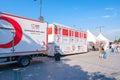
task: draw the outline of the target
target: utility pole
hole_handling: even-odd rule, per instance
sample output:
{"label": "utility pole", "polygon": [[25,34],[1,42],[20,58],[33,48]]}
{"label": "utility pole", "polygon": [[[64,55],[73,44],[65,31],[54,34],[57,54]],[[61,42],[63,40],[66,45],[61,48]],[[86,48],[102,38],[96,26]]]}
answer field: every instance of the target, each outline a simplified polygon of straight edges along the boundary
{"label": "utility pole", "polygon": [[99,31],[101,34],[103,26],[100,26],[96,28],[99,28]]}

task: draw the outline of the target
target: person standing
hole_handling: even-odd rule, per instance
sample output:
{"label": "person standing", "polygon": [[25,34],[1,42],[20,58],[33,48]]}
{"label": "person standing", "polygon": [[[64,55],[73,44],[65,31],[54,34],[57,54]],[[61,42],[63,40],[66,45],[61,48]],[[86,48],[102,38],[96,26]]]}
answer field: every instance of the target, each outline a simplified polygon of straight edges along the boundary
{"label": "person standing", "polygon": [[114,52],[114,43],[112,43],[111,46],[111,52],[115,53]]}
{"label": "person standing", "polygon": [[119,53],[118,50],[119,46],[118,43],[115,43],[115,53]]}
{"label": "person standing", "polygon": [[104,44],[102,43],[100,43],[99,50],[99,58],[103,58],[104,48]]}

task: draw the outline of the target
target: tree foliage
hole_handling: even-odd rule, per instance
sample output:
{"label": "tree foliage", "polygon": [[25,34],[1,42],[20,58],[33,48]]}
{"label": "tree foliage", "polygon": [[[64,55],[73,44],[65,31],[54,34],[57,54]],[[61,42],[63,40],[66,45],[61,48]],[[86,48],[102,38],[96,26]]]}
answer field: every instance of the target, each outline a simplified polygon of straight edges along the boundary
{"label": "tree foliage", "polygon": [[120,38],[119,37],[118,42],[120,42]]}
{"label": "tree foliage", "polygon": [[120,38],[115,40],[113,41],[115,42],[120,42]]}

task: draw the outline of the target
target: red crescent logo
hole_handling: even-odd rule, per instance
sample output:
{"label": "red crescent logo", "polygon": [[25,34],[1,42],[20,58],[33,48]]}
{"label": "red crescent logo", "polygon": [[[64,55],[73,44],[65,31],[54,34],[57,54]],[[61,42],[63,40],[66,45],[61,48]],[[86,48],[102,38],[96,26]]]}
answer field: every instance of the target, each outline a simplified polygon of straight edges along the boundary
{"label": "red crescent logo", "polygon": [[[22,37],[22,31],[21,26],[18,24],[19,23],[14,20],[10,18],[4,16],[0,16],[0,20],[4,20],[8,22],[13,26],[15,31],[14,42],[14,47],[16,45],[21,41]],[[11,48],[12,46],[13,40],[10,41],[4,44],[0,44],[0,48]]]}

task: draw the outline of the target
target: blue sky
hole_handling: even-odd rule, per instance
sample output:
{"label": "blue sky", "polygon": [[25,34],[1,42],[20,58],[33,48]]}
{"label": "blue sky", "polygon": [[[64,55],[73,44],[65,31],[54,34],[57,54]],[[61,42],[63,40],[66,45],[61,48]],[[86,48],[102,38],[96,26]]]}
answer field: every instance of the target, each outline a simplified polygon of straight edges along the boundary
{"label": "blue sky", "polygon": [[[118,39],[120,36],[120,0],[42,0],[42,16],[45,18],[43,19],[49,23],[53,23],[54,22],[58,23],[72,27],[75,27],[79,29],[85,30],[89,29],[94,35],[98,36],[99,32],[99,28],[98,27],[102,26],[102,34],[106,37],[111,40]],[[0,10],[1,12],[5,12],[21,16],[34,19],[38,19],[38,18],[40,15],[40,0],[35,0],[37,1],[31,0],[1,0],[0,3]]]}

